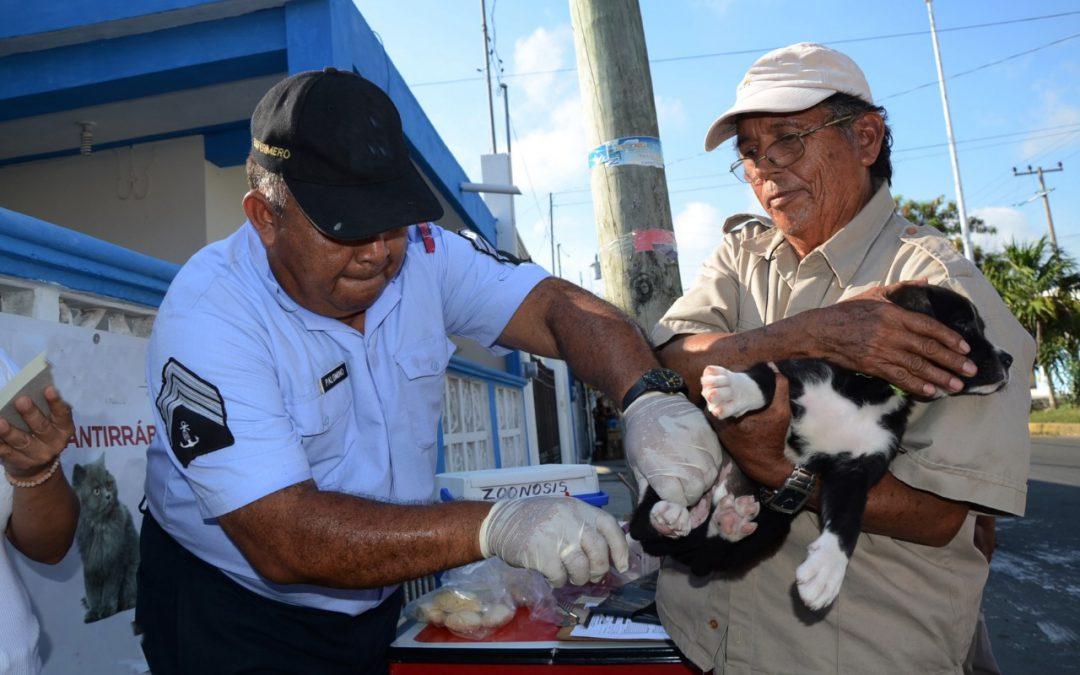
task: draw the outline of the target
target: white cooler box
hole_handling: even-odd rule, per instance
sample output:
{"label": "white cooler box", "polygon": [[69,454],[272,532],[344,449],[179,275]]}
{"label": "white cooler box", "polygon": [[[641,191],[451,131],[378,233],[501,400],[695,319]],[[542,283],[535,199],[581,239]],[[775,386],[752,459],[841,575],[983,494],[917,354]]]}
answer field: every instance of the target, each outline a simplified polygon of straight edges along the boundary
{"label": "white cooler box", "polygon": [[600,490],[595,466],[585,464],[546,464],[544,465],[436,474],[435,498],[444,501],[465,500],[488,501],[545,495],[571,495],[598,507],[608,504],[608,495]]}

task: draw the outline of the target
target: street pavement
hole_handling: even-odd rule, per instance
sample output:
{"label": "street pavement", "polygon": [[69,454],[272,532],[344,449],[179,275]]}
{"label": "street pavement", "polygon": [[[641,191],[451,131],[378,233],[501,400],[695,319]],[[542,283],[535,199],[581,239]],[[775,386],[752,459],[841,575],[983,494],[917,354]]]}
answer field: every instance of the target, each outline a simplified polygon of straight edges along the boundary
{"label": "street pavement", "polygon": [[993,650],[1003,673],[1053,673],[1080,672],[1080,528],[1077,521],[1080,516],[1080,437],[1037,437],[1032,439],[1032,459],[1026,515],[1021,519],[998,519],[997,550],[992,560],[983,603]]}
{"label": "street pavement", "polygon": [[[998,519],[997,546],[984,595],[984,609],[993,650],[1003,674],[1080,672],[1080,493],[1080,437],[1034,437],[1032,441],[1032,458],[1026,516],[1022,518]],[[632,512],[630,489],[619,480],[618,473],[631,478],[625,462],[611,461],[597,464],[602,489],[611,499],[605,509],[624,520]]]}

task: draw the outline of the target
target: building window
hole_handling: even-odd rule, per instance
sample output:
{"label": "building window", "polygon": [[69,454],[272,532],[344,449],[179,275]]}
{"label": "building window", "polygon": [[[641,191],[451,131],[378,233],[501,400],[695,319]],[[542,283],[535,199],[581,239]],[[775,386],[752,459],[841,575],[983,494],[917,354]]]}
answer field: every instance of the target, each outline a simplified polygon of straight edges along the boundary
{"label": "building window", "polygon": [[529,464],[525,430],[525,415],[523,395],[521,389],[501,386],[495,386],[496,407],[498,424],[500,458],[502,467],[524,466]]}
{"label": "building window", "polygon": [[469,378],[448,374],[445,381],[443,427],[444,463],[445,471],[465,471],[495,468],[493,445],[493,432],[490,415],[490,404],[487,383]]}

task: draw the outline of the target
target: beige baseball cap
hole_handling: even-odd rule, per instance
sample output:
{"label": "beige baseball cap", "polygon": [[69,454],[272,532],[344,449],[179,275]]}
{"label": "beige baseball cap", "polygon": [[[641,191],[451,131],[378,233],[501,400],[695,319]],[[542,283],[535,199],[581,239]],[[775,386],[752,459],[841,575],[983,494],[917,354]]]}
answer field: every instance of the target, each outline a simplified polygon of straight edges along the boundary
{"label": "beige baseball cap", "polygon": [[705,137],[705,151],[711,151],[736,134],[735,116],[743,113],[756,112],[783,113],[804,110],[817,104],[836,93],[847,93],[872,104],[873,100],[869,86],[862,71],[851,58],[840,52],[817,43],[802,42],[774,50],[760,57],[749,69],[736,90],[736,102],[713,123]]}

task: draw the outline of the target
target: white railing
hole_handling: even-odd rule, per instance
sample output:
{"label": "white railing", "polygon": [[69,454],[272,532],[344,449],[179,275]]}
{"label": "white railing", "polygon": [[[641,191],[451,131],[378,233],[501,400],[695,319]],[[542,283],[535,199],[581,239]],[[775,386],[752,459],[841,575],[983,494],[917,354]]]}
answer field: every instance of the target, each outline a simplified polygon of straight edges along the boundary
{"label": "white railing", "polygon": [[0,312],[68,324],[89,329],[146,338],[150,335],[157,309],[106,297],[74,291],[55,284],[0,275]]}

